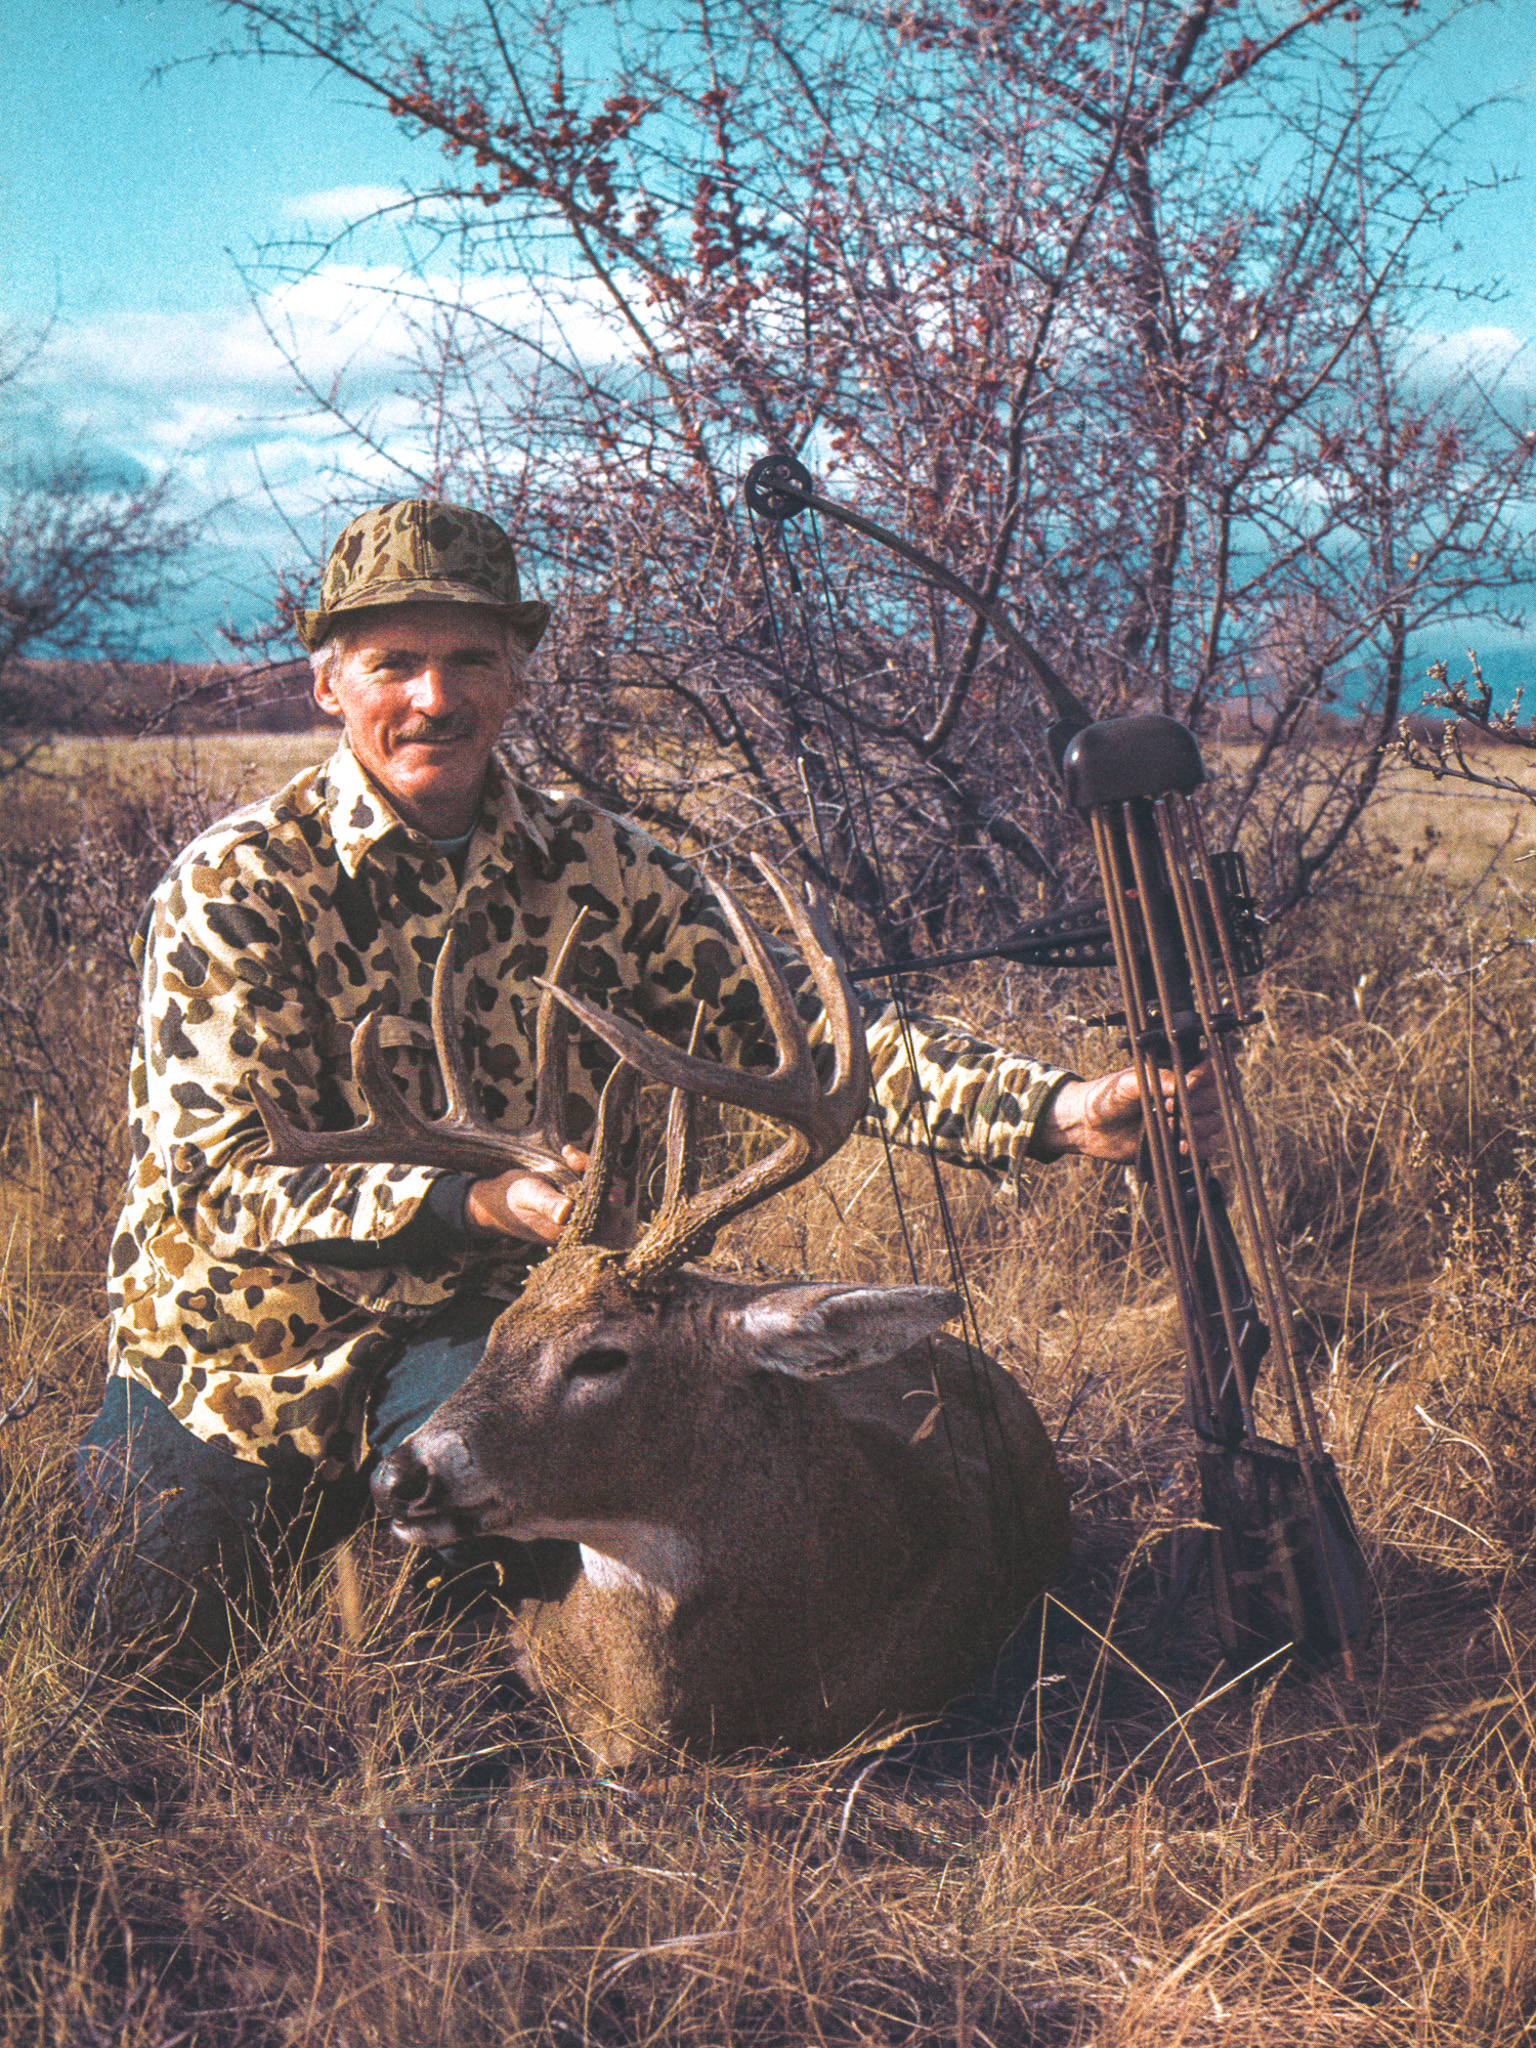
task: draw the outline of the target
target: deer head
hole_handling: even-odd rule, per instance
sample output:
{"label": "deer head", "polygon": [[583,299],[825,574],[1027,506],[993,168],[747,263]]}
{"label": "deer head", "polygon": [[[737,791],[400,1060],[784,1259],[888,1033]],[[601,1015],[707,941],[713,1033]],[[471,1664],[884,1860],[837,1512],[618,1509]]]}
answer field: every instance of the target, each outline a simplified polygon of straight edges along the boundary
{"label": "deer head", "polygon": [[[685,1052],[570,993],[556,970],[544,993],[611,1047],[620,1061],[603,1094],[590,1164],[562,1239],[493,1332],[485,1357],[460,1392],[375,1473],[374,1496],[405,1538],[434,1544],[497,1526],[522,1535],[568,1533],[632,1519],[636,1500],[654,1503],[677,1476],[678,1420],[686,1407],[696,1427],[733,1374],[759,1368],[767,1353],[798,1366],[869,1357],[875,1324],[889,1333],[881,1349],[902,1349],[949,1314],[952,1300],[938,1290],[743,1286],[684,1270],[727,1222],[805,1176],[842,1146],[868,1101],[869,1069],[863,1026],[823,906],[813,894],[801,905],[767,862],[757,862],[794,928],[831,1026],[834,1070],[823,1089],[794,1000],[759,929],[724,889],[715,892],[752,972],[779,1052],[773,1071],[750,1073],[699,1057],[696,1045]],[[671,1086],[663,1195],[655,1217],[628,1249],[600,1243],[619,1126],[640,1076]],[[786,1126],[786,1137],[769,1155],[705,1192],[698,1188],[695,1111],[702,1098],[737,1105]],[[517,1484],[513,1469],[538,1475],[536,1494]]]}

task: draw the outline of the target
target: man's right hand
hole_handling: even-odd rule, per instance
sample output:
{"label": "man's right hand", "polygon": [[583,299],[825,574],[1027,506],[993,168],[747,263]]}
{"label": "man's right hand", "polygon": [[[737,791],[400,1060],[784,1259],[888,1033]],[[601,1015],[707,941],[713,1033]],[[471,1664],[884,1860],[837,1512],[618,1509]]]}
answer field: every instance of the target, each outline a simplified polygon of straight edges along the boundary
{"label": "man's right hand", "polygon": [[[513,1237],[547,1244],[555,1242],[573,1210],[573,1198],[551,1181],[518,1166],[495,1178],[476,1181],[471,1186],[465,1200],[465,1224],[481,1234]],[[574,1172],[585,1172],[589,1156],[571,1145],[562,1152],[566,1163]]]}
{"label": "man's right hand", "polygon": [[[1041,1155],[1052,1158],[1071,1153],[1106,1161],[1129,1164],[1136,1160],[1144,1128],[1137,1079],[1133,1068],[1087,1081],[1073,1078],[1059,1089],[1047,1107],[1039,1135]],[[1207,1061],[1192,1069],[1187,1078],[1194,1138],[1201,1157],[1222,1143],[1224,1129],[1213,1069]],[[1159,1075],[1168,1111],[1173,1114],[1177,1098],[1173,1073],[1163,1070]],[[1187,1135],[1181,1149],[1189,1150]]]}

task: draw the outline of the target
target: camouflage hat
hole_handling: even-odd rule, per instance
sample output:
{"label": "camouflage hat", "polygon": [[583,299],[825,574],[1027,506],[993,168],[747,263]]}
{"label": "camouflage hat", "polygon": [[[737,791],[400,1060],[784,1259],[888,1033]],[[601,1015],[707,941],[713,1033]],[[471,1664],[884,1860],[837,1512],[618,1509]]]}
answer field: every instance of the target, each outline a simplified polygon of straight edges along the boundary
{"label": "camouflage hat", "polygon": [[329,554],[317,607],[296,613],[294,626],[303,645],[312,652],[324,642],[340,614],[414,602],[468,603],[492,607],[505,615],[514,634],[531,652],[547,627],[551,608],[542,601],[522,601],[513,549],[501,527],[487,515],[465,507],[416,498],[394,502],[358,516],[345,527]]}

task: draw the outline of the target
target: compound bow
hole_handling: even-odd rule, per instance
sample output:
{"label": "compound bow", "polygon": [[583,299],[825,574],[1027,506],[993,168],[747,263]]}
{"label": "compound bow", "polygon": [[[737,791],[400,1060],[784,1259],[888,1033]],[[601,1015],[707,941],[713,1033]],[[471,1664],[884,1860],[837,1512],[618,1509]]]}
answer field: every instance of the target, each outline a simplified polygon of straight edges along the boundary
{"label": "compound bow", "polygon": [[[1124,1009],[1109,1021],[1125,1026],[1145,1120],[1140,1175],[1153,1194],[1159,1236],[1171,1271],[1185,1353],[1186,1412],[1194,1433],[1217,1628],[1224,1652],[1238,1669],[1289,1650],[1321,1665],[1338,1654],[1354,1676],[1350,1644],[1366,1627],[1368,1578],[1355,1529],[1298,1360],[1292,1307],[1236,1061],[1237,1035],[1256,1019],[1246,1012],[1240,983],[1262,967],[1261,931],[1239,853],[1210,851],[1193,797],[1206,775],[1193,734],[1172,718],[1150,713],[1096,722],[1071,688],[998,606],[925,552],[868,517],[818,494],[802,464],[776,453],[752,465],[743,488],[753,515],[777,523],[814,511],[884,546],[963,602],[1024,660],[1055,715],[1046,740],[1069,802],[1091,829],[1104,898],[1027,927],[988,954],[954,953],[852,969],[856,980],[999,956],[1037,966],[1116,966]],[[1256,1295],[1214,1166],[1201,1156],[1189,1112],[1189,1077],[1204,1062],[1212,1069],[1238,1209],[1259,1277]],[[1262,1436],[1254,1412],[1254,1384],[1266,1355],[1288,1424],[1289,1444]],[[1172,1070],[1176,1103],[1169,1109],[1158,1075]]]}

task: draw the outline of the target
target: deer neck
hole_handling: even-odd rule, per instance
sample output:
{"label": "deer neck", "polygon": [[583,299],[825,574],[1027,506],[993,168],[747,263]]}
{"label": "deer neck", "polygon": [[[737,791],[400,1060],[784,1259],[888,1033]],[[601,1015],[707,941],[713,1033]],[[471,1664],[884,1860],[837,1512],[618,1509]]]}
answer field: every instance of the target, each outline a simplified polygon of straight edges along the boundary
{"label": "deer neck", "polygon": [[[710,1425],[717,1445],[741,1448],[706,1462],[701,1483],[678,1518],[697,1540],[697,1581],[766,1588],[777,1601],[785,1586],[819,1570],[810,1552],[825,1552],[820,1565],[832,1578],[840,1574],[850,1541],[902,1548],[902,1538],[860,1445],[854,1439],[825,1386],[761,1366],[734,1381],[714,1405]],[[761,1459],[763,1445],[772,1446],[771,1462]]]}

